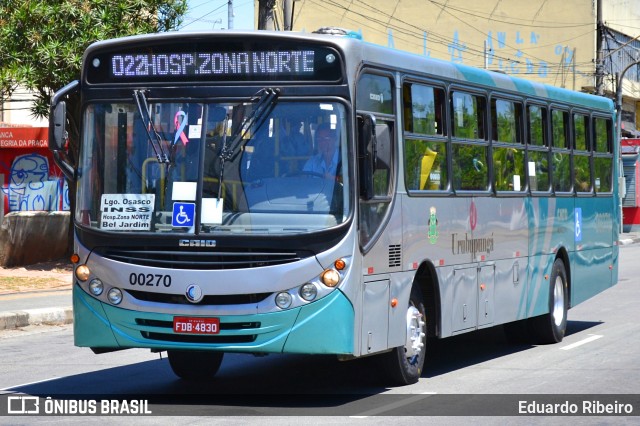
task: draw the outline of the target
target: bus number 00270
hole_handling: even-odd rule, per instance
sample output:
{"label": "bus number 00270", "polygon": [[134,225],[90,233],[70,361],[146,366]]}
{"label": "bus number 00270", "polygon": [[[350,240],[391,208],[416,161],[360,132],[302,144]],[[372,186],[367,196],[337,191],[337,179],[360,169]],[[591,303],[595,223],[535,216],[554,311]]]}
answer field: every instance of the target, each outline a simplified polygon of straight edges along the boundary
{"label": "bus number 00270", "polygon": [[165,287],[170,287],[172,282],[171,275],[157,274],[145,274],[141,273],[137,274],[132,272],[129,277],[129,281],[131,285],[148,286],[153,286],[157,287],[161,285],[161,284]]}

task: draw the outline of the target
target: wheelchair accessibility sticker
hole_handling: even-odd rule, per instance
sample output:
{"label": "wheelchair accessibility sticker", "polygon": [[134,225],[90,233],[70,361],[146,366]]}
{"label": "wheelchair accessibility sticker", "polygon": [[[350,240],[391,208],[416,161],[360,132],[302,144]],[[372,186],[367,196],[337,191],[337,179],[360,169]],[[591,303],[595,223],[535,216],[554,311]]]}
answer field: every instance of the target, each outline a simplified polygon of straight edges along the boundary
{"label": "wheelchair accessibility sticker", "polygon": [[190,227],[194,225],[195,211],[195,203],[185,203],[173,202],[172,227]]}

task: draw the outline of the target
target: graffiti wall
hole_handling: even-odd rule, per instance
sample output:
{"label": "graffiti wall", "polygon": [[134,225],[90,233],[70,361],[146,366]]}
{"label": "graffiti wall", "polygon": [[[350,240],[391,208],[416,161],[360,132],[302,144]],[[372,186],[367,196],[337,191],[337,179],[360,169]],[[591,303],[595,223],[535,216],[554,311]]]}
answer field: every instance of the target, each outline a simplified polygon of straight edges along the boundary
{"label": "graffiti wall", "polygon": [[69,210],[69,204],[68,187],[60,170],[55,164],[51,153],[48,148],[48,128],[42,127],[19,127],[14,128],[0,128],[0,178],[2,182],[2,196],[4,203],[4,213],[20,211],[52,211]]}

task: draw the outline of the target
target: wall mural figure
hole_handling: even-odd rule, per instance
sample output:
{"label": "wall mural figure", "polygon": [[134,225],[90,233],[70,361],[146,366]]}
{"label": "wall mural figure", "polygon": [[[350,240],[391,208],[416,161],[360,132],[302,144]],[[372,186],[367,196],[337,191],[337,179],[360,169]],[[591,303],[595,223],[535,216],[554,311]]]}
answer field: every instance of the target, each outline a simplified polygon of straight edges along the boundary
{"label": "wall mural figure", "polygon": [[[8,185],[3,190],[9,199],[9,211],[43,210],[48,211],[59,209],[60,197],[63,193],[68,200],[68,187],[61,188],[59,179],[49,180],[49,163],[47,157],[32,153],[15,157],[11,167]],[[64,205],[68,206],[69,201],[65,200]]]}

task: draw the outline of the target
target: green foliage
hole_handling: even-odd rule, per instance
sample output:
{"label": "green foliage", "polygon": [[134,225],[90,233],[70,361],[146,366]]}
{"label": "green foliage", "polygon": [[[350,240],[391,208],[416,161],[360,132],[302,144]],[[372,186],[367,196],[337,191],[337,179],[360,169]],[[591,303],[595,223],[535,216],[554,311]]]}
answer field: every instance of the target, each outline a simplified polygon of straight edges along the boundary
{"label": "green foliage", "polygon": [[[418,139],[405,139],[405,181],[407,189],[416,190],[441,190],[446,188],[448,178],[446,142],[420,140]],[[429,169],[423,170],[422,159],[430,154],[433,158],[432,163],[426,161],[425,166]],[[422,174],[428,176],[422,188],[420,186],[420,180]]]}
{"label": "green foliage", "polygon": [[[497,191],[522,191],[525,187],[524,162],[524,150],[510,147],[494,147],[493,152],[493,158],[495,185]],[[514,176],[518,176],[520,180],[520,187],[516,187],[514,180]]]}
{"label": "green foliage", "polygon": [[594,157],[595,182],[595,186],[596,192],[606,192],[611,191],[612,187],[613,175],[613,157]]}
{"label": "green foliage", "polygon": [[[50,0],[46,1],[2,0],[0,4],[0,89],[5,97],[9,97],[18,85],[35,92],[36,100],[32,112],[35,116],[48,117],[48,108],[53,92],[79,77],[83,52],[92,43],[99,40],[130,35],[166,31],[177,28],[187,8],[186,0]],[[72,103],[68,108],[77,112]]]}
{"label": "green foliage", "polygon": [[484,190],[488,188],[487,148],[482,145],[453,144],[453,183],[455,189],[468,190]]}
{"label": "green foliage", "polygon": [[567,192],[571,190],[571,178],[570,157],[570,153],[565,153],[553,152],[552,156],[553,174],[553,186],[556,191]]}

